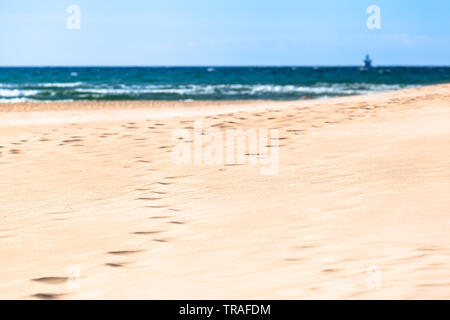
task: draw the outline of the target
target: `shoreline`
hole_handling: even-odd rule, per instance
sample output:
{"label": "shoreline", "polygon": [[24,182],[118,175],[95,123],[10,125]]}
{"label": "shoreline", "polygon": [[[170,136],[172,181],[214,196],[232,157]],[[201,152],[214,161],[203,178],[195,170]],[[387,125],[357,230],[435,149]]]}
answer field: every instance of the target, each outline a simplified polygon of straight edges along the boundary
{"label": "shoreline", "polygon": [[119,109],[123,108],[136,109],[165,108],[170,106],[182,108],[187,107],[198,107],[238,105],[238,106],[268,104],[272,105],[295,104],[319,104],[328,102],[332,103],[338,100],[347,101],[357,100],[362,97],[368,97],[373,100],[373,98],[381,98],[396,94],[402,95],[425,90],[429,88],[436,88],[448,86],[450,83],[417,86],[413,88],[375,92],[364,94],[358,94],[345,96],[331,97],[309,98],[282,100],[256,99],[232,100],[194,100],[190,101],[182,100],[84,100],[62,101],[38,101],[16,102],[4,102],[0,103],[0,113],[7,112],[51,111],[81,109],[91,110],[102,109]]}
{"label": "shoreline", "polygon": [[81,123],[100,121],[110,122],[139,120],[145,117],[152,119],[164,119],[221,115],[229,113],[244,112],[261,112],[273,110],[284,110],[295,107],[310,107],[337,106],[348,103],[371,103],[381,105],[392,100],[405,98],[415,99],[430,91],[445,92],[450,84],[425,86],[409,89],[373,93],[365,95],[311,99],[305,99],[284,101],[274,100],[234,100],[230,101],[210,100],[194,101],[190,102],[182,101],[135,100],[123,101],[89,101],[53,102],[31,102],[0,104],[0,126],[20,126],[44,123],[48,124]]}

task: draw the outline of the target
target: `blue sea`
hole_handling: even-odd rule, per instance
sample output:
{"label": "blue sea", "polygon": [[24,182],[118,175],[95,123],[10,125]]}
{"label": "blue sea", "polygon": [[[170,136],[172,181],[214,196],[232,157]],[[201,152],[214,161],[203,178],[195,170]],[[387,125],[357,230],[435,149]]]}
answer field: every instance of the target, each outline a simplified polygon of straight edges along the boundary
{"label": "blue sea", "polygon": [[289,100],[303,98],[311,98],[345,96],[400,89],[426,85],[450,82],[450,67],[377,67],[369,69],[358,67],[13,67],[0,67],[0,102],[45,101],[101,100],[227,100],[254,99]]}

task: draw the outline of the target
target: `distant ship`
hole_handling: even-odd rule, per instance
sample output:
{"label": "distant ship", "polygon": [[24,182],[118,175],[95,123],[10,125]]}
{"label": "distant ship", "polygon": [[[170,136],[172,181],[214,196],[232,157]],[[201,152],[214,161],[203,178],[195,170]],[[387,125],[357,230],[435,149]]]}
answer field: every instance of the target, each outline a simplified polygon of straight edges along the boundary
{"label": "distant ship", "polygon": [[368,54],[367,54],[364,61],[364,67],[368,69],[372,67],[372,61],[369,56]]}

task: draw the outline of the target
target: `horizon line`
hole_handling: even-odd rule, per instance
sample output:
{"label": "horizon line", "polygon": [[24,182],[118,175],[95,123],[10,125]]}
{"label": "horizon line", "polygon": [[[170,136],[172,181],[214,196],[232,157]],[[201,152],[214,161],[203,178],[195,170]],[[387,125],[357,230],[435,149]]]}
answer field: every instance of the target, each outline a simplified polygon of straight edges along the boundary
{"label": "horizon line", "polygon": [[[87,68],[91,67],[118,68],[235,68],[244,67],[267,68],[300,68],[323,67],[364,67],[364,64],[356,65],[332,65],[334,64],[326,65],[269,65],[271,64],[263,65],[264,64],[258,65],[175,65],[123,65],[117,64],[119,65],[0,65],[0,68],[73,68]],[[407,65],[397,64],[385,64],[379,65],[372,66],[372,68],[385,67],[450,67],[450,64],[411,64]]]}

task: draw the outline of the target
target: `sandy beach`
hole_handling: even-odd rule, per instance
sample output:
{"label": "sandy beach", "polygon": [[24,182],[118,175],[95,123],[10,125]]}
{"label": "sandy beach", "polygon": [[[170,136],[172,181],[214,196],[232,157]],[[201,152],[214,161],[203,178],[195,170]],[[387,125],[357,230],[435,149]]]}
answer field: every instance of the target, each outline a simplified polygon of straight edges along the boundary
{"label": "sandy beach", "polygon": [[[0,105],[0,299],[450,299],[450,88],[448,84],[358,96],[300,101],[167,102],[146,101],[21,103]],[[183,129],[191,132],[200,119],[204,129],[215,128],[219,133],[231,129],[278,129],[278,171],[270,175],[261,174],[261,164],[175,164],[172,158],[174,130]]]}

